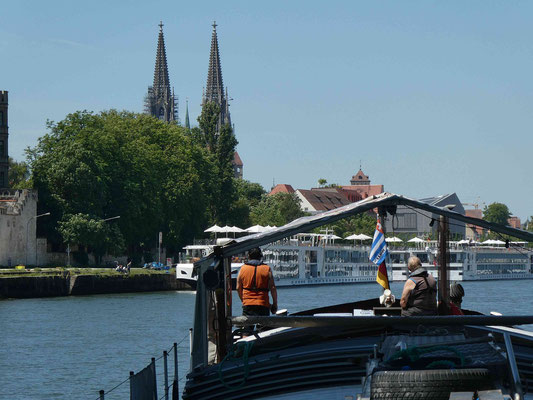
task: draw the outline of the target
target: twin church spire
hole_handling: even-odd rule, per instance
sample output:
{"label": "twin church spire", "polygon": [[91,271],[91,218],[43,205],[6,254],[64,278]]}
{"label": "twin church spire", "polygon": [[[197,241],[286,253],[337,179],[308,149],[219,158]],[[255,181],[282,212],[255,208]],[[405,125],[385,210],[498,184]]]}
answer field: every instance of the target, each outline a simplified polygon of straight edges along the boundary
{"label": "twin church spire", "polygon": [[178,116],[178,105],[173,88],[171,89],[168,70],[166,52],[163,31],[163,25],[161,21],[158,27],[160,27],[158,39],[153,85],[148,88],[148,92],[145,101],[145,112],[166,122],[175,121],[179,123]]}
{"label": "twin church spire", "polygon": [[[174,91],[170,84],[162,22],[159,25],[159,32],[156,56],[153,85],[148,88],[148,92],[145,101],[145,112],[167,122],[174,121],[179,123],[178,104]],[[213,25],[207,82],[202,101],[202,106],[208,102],[215,102],[220,108],[219,123],[219,127],[223,124],[231,124],[227,89],[224,91],[217,34],[216,29],[217,25],[215,21]],[[186,109],[185,123],[186,127],[190,130],[188,103]]]}

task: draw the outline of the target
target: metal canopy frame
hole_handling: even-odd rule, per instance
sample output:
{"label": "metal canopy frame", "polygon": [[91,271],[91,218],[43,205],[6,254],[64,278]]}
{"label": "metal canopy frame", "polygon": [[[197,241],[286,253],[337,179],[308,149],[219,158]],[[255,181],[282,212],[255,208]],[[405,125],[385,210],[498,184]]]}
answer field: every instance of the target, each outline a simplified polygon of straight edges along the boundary
{"label": "metal canopy frame", "polygon": [[[236,239],[221,247],[215,247],[215,251],[194,264],[193,276],[198,276],[196,298],[193,342],[191,356],[191,370],[208,366],[207,321],[209,296],[208,291],[203,282],[203,273],[217,264],[219,260],[240,254],[252,248],[257,247],[324,225],[377,208],[381,213],[395,211],[395,206],[402,205],[408,206],[446,217],[458,221],[478,226],[528,241],[533,243],[533,233],[510,227],[488,222],[481,219],[466,216],[452,210],[435,206],[399,195],[390,193],[382,193],[345,206],[318,214],[297,219],[283,226],[265,232],[253,234]],[[505,321],[500,317],[493,323],[502,325]],[[390,317],[385,318],[379,317],[380,323]],[[268,317],[272,323],[275,317]],[[286,324],[288,319],[283,318]],[[395,319],[395,323],[400,322]]]}

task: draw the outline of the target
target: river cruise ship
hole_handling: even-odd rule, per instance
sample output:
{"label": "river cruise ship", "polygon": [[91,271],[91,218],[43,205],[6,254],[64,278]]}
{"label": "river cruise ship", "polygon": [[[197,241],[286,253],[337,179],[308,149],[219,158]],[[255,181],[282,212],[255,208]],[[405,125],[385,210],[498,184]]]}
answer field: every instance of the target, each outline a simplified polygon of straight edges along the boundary
{"label": "river cruise ship", "polygon": [[[490,280],[513,279],[533,279],[533,252],[524,247],[512,246],[508,248],[495,246],[465,245],[454,242],[449,242],[449,262],[448,269],[450,274],[449,280],[456,281]],[[389,265],[392,269],[392,281],[405,281],[408,275],[406,266],[409,256],[417,256],[422,262],[422,266],[428,270],[434,277],[438,279],[438,253],[436,241],[429,241],[415,248],[401,247],[389,247],[390,260]]]}
{"label": "river cruise ship", "polygon": [[[369,261],[370,245],[340,244],[329,235],[309,234],[300,234],[262,247],[264,262],[271,267],[278,287],[375,282],[378,267]],[[533,252],[523,248],[510,248],[490,246],[470,246],[450,242],[448,269],[450,273],[449,280],[456,281],[514,279],[533,279]],[[428,241],[413,247],[393,245],[389,246],[389,256],[386,262],[390,281],[405,281],[407,276],[407,261],[410,256],[417,256],[422,262],[422,266],[428,270],[434,277],[438,278],[437,249],[437,241]],[[208,255],[212,250],[212,246],[205,244],[186,246],[183,261],[176,266],[177,279],[193,285],[196,278],[192,276],[192,260]],[[232,264],[232,273],[235,277],[245,257],[234,257]]]}

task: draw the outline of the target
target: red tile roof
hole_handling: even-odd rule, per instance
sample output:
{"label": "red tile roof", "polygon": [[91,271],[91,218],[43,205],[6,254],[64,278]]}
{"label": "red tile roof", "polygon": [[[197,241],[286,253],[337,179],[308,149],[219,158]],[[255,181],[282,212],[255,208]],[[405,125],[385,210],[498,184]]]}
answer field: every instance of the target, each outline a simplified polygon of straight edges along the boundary
{"label": "red tile roof", "polygon": [[384,185],[348,185],[339,187],[351,198],[354,194],[355,196],[360,198],[353,201],[355,201],[379,194],[384,192]]}
{"label": "red tile roof", "polygon": [[269,195],[273,195],[279,193],[294,193],[295,191],[291,185],[285,184],[277,184],[271,191],[269,194]]}
{"label": "red tile roof", "polygon": [[352,203],[346,196],[340,188],[315,188],[310,190],[300,189],[298,191],[311,205],[316,211],[325,211],[337,208]]}
{"label": "red tile roof", "polygon": [[234,154],[233,165],[240,166],[242,167],[243,165],[243,163],[238,153],[238,152],[235,151]]}

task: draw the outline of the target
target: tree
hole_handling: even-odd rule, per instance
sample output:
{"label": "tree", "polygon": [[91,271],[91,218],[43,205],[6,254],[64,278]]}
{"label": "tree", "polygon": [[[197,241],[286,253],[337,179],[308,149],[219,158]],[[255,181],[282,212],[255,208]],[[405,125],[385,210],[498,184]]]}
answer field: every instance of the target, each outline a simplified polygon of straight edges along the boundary
{"label": "tree", "polygon": [[16,189],[31,189],[32,185],[30,178],[30,170],[28,164],[25,162],[16,162],[13,158],[9,157],[8,161],[9,165],[9,169],[8,176],[9,187]]}
{"label": "tree", "polygon": [[508,208],[505,204],[495,202],[489,205],[484,208],[483,215],[485,220],[490,222],[495,223],[502,225],[508,225],[508,220],[511,214]]}
{"label": "tree", "polygon": [[[209,192],[208,182],[215,174],[214,163],[205,149],[197,144],[183,129],[174,124],[167,124],[147,115],[112,110],[97,114],[84,111],[70,114],[60,122],[48,122],[49,133],[40,138],[36,147],[27,150],[27,156],[33,173],[32,178],[40,197],[39,206],[40,211],[50,211],[53,217],[39,224],[40,233],[46,236],[53,245],[62,246],[71,216],[82,214],[93,220],[98,220],[120,215],[122,219],[110,225],[110,229],[119,229],[130,257],[143,253],[156,245],[158,231],[164,232],[164,244],[171,253],[189,242],[204,229],[208,219],[206,198]],[[95,252],[99,246],[93,246]]]}
{"label": "tree", "polygon": [[259,203],[255,206],[253,206],[250,213],[251,223],[265,226],[268,225],[273,225],[277,226],[284,225],[295,219],[305,215],[300,206],[300,200],[296,194],[292,193],[278,193],[274,195],[264,195]]}
{"label": "tree", "polygon": [[321,179],[318,179],[318,183],[319,187],[323,187],[327,184],[327,180],[323,178],[319,178]]}
{"label": "tree", "polygon": [[372,237],[375,231],[376,225],[376,217],[371,215],[367,213],[363,213],[357,215],[353,217],[343,219],[337,222],[333,225],[331,227],[336,235],[343,237],[348,236],[352,234],[358,234],[362,233],[368,235]]}
{"label": "tree", "polygon": [[213,173],[208,181],[208,207],[210,219],[210,223],[227,224],[231,215],[231,206],[237,199],[234,183],[234,174],[232,162],[234,157],[235,149],[238,143],[229,124],[224,124],[218,127],[220,110],[219,105],[213,102],[208,102],[203,106],[201,115],[198,117],[199,127],[199,131],[195,130],[192,134],[193,139],[207,150],[211,161],[213,165]]}
{"label": "tree", "polygon": [[247,227],[252,225],[250,217],[251,209],[261,201],[262,196],[266,194],[264,189],[259,183],[253,183],[243,179],[234,179],[234,185],[236,189],[237,200],[232,205],[229,218],[231,225],[234,225],[242,227]]}

